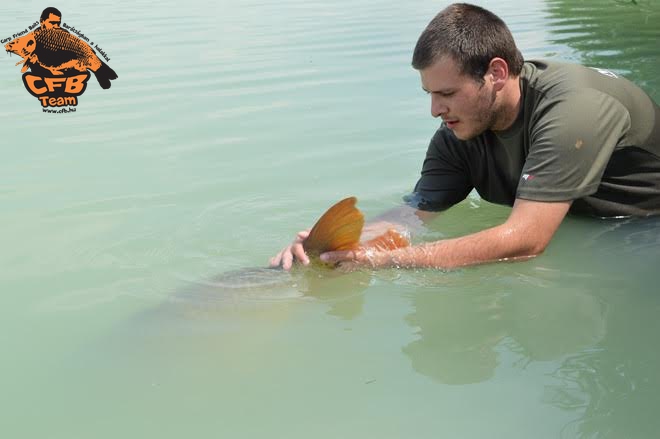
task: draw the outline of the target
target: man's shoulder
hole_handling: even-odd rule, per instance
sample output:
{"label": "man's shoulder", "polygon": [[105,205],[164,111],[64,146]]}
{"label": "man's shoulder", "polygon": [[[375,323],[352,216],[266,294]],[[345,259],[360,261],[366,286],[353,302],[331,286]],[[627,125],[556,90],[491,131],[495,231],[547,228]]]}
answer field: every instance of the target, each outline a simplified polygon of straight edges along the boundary
{"label": "man's shoulder", "polygon": [[586,120],[590,120],[596,114],[606,117],[610,116],[627,118],[631,108],[635,107],[633,96],[644,97],[643,91],[630,82],[609,70],[556,61],[539,61],[535,60],[526,62],[521,77],[524,98],[523,111],[526,115],[528,130],[537,127],[539,121],[551,118],[555,121],[554,125],[579,125],[582,129]]}
{"label": "man's shoulder", "polygon": [[525,93],[531,96],[553,97],[594,92],[604,93],[620,100],[632,93],[642,95],[640,88],[614,70],[601,66],[588,66],[563,61],[547,60],[526,60],[521,75],[521,83]]}
{"label": "man's shoulder", "polygon": [[533,94],[538,94],[549,97],[561,95],[586,89],[591,87],[591,69],[581,65],[558,61],[542,60],[529,60],[525,62],[521,76],[522,83],[526,92]]}

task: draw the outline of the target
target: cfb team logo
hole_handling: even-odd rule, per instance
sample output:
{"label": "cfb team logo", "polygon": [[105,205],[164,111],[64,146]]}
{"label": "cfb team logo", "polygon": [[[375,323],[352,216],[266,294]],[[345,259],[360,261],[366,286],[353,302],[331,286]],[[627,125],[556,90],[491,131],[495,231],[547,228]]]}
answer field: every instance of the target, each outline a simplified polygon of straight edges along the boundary
{"label": "cfb team logo", "polygon": [[[43,12],[39,20],[24,30],[12,36],[13,40],[4,45],[8,53],[18,55],[24,59],[15,65],[22,65],[23,82],[28,92],[39,100],[44,112],[55,113],[75,112],[80,97],[85,90],[92,71],[102,89],[110,89],[112,80],[119,78],[114,70],[106,64],[110,59],[99,47],[92,42],[81,32],[61,21],[62,13],[54,7],[48,7]],[[97,49],[105,61],[99,58],[92,46]],[[11,39],[2,39],[3,44]]]}

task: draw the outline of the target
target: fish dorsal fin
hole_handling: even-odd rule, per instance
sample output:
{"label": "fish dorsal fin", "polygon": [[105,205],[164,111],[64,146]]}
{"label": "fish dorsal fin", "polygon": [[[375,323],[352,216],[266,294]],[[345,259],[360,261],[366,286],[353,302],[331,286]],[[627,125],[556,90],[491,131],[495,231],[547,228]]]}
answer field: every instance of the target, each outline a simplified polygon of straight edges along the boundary
{"label": "fish dorsal fin", "polygon": [[303,243],[303,247],[307,253],[318,254],[328,251],[347,250],[355,249],[359,247],[359,242],[364,222],[364,216],[356,206],[357,199],[353,196],[340,201],[327,210],[320,218],[312,228],[308,237]]}

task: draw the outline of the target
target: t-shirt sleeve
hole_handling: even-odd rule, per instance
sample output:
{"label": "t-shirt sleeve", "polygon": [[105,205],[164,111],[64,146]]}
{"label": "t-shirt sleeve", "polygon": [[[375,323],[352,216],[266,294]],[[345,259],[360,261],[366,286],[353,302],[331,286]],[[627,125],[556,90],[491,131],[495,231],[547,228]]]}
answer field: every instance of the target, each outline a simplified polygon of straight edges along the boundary
{"label": "t-shirt sleeve", "polygon": [[430,142],[422,168],[421,175],[412,193],[403,198],[407,204],[419,209],[429,211],[439,211],[444,210],[465,199],[473,187],[469,179],[469,174],[462,159],[455,149],[455,146],[445,128],[440,128]]}
{"label": "t-shirt sleeve", "polygon": [[618,142],[630,127],[630,117],[626,108],[618,101],[610,96],[595,90],[589,89],[570,93],[554,100],[539,112],[538,120],[534,122],[530,134],[530,149],[524,165],[516,196],[518,198],[539,201],[570,201],[596,193],[608,162]]}

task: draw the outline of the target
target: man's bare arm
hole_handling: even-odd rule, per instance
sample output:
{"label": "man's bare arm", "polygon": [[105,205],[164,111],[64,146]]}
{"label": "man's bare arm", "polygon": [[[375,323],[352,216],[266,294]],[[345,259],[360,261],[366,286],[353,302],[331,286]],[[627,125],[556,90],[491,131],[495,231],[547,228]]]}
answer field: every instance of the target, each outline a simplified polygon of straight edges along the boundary
{"label": "man's bare arm", "polygon": [[389,266],[410,267],[449,268],[515,258],[528,257],[540,254],[546,247],[570,208],[571,202],[541,202],[517,199],[510,215],[506,222],[498,226],[465,236],[389,251],[367,251],[363,250],[343,252],[330,252],[322,255],[321,259],[330,262],[339,262],[376,267],[385,267]]}

